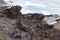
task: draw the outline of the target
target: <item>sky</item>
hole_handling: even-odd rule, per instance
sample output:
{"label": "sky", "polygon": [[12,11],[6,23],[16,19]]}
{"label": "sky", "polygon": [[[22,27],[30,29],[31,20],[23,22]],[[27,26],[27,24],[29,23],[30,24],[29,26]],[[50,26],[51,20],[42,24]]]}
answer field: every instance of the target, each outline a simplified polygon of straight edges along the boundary
{"label": "sky", "polygon": [[0,7],[4,5],[3,4],[5,5],[7,3],[3,0],[0,0]]}
{"label": "sky", "polygon": [[60,0],[3,0],[10,5],[18,5],[22,6],[22,8],[21,12],[25,14],[26,13],[42,13],[46,15],[49,14],[60,14]]}

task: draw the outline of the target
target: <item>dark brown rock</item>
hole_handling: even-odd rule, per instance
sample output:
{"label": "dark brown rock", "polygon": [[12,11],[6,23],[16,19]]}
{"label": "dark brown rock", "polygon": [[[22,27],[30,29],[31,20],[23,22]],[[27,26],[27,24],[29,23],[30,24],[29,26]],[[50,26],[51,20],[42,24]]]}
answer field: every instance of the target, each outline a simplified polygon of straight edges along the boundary
{"label": "dark brown rock", "polygon": [[20,19],[21,12],[20,11],[22,7],[20,6],[14,6],[8,9],[3,10],[6,12],[4,14],[9,18],[18,18],[19,17]]}

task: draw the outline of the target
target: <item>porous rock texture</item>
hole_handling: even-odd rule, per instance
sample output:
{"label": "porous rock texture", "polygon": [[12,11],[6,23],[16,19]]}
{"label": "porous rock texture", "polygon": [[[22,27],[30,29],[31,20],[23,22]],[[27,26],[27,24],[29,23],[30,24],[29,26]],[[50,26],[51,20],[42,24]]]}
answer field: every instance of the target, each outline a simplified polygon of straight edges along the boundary
{"label": "porous rock texture", "polygon": [[[5,40],[60,40],[60,30],[54,29],[53,26],[55,25],[50,25],[46,24],[43,20],[45,16],[46,15],[40,14],[21,14],[21,12],[18,12],[22,9],[21,8],[20,6],[15,6],[13,7],[9,8],[11,9],[2,10],[5,12],[2,12],[3,14],[4,15],[0,14],[3,16],[0,16],[0,35],[2,35],[3,36]],[[13,10],[13,11],[12,12],[12,10]]]}

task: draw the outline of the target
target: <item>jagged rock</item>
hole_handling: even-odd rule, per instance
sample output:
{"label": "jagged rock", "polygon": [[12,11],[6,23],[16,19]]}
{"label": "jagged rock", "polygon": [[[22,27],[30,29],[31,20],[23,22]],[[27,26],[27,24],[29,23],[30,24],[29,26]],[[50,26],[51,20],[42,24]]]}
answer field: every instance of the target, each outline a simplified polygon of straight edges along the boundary
{"label": "jagged rock", "polygon": [[46,15],[35,13],[33,14],[28,14],[22,15],[22,18],[24,18],[28,20],[37,20],[40,21],[38,20],[42,21],[40,20],[44,21],[43,20],[45,16]]}
{"label": "jagged rock", "polygon": [[[43,20],[45,16],[46,15],[40,14],[22,14],[19,12],[21,9],[21,7],[19,6],[13,6],[15,7],[11,7],[10,9],[3,10],[5,11],[0,13],[3,13],[3,16],[5,15],[5,17],[1,17],[0,18],[0,34],[3,34],[5,36],[6,40],[60,40],[60,30],[54,29],[53,26],[55,25],[49,25],[43,21]],[[11,18],[12,18],[12,19],[11,20]]]}
{"label": "jagged rock", "polygon": [[39,14],[35,13],[37,14],[32,14],[32,16],[31,17],[38,20],[43,20],[45,16],[46,15],[40,14]]}
{"label": "jagged rock", "polygon": [[18,18],[19,17],[20,19],[21,12],[20,11],[22,7],[20,6],[14,6],[8,9],[3,10],[6,12],[4,14],[9,18]]}

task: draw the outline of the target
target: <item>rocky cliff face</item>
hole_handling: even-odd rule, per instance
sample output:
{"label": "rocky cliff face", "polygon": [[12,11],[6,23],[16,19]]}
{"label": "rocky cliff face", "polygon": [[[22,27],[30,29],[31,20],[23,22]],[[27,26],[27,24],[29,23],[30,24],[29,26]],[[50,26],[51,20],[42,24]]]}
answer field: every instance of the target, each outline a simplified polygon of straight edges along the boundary
{"label": "rocky cliff face", "polygon": [[[6,9],[2,11],[4,12],[1,12],[2,17],[1,15],[0,18],[0,35],[2,35],[3,36],[5,40],[60,40],[59,36],[60,38],[60,36],[59,32],[60,34],[60,30],[53,29],[53,25],[49,25],[44,22],[43,20],[45,16],[46,15],[40,14],[21,14],[21,12],[18,12],[22,9],[21,8],[20,6],[13,6],[15,7],[11,7],[10,9]],[[3,14],[3,15],[2,16],[2,14]]]}

